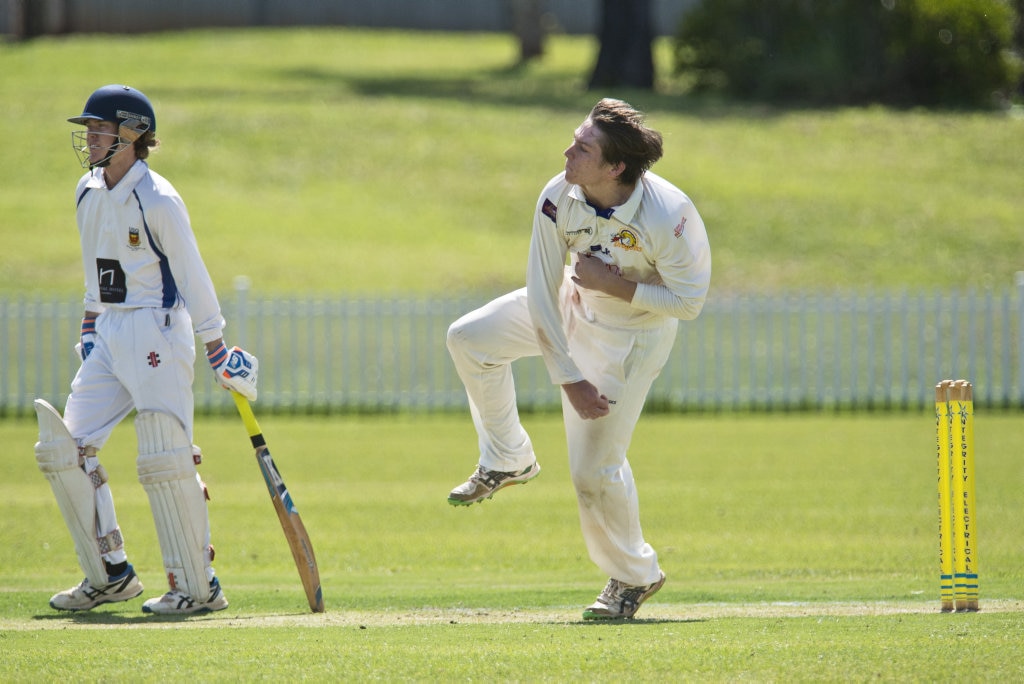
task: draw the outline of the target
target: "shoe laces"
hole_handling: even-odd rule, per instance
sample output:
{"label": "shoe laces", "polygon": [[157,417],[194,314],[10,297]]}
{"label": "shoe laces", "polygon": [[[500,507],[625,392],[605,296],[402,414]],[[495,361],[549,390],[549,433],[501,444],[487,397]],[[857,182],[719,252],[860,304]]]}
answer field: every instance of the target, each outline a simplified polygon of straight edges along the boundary
{"label": "shoe laces", "polygon": [[91,600],[97,596],[103,594],[102,588],[98,589],[92,585],[88,578],[84,578],[80,584],[71,593],[79,593]]}
{"label": "shoe laces", "polygon": [[479,483],[490,489],[494,488],[504,479],[511,475],[497,471],[486,470],[482,466],[478,465],[476,469],[469,479],[471,481]]}
{"label": "shoe laces", "polygon": [[636,586],[628,585],[616,579],[610,579],[598,599],[600,602],[610,606],[617,606],[624,611],[628,607],[637,605],[640,598],[647,589],[647,586]]}
{"label": "shoe laces", "polygon": [[599,601],[608,605],[612,605],[617,599],[622,586],[624,586],[620,581],[611,578],[602,591],[598,598]]}

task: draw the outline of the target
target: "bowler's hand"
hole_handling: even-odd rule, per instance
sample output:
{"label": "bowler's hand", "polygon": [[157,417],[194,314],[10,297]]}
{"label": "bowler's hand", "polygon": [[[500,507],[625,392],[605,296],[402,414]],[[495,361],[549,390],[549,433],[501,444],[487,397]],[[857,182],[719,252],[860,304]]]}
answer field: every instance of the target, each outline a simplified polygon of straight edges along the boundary
{"label": "bowler's hand", "polygon": [[609,414],[609,401],[607,397],[599,392],[593,384],[586,380],[582,380],[574,383],[563,384],[562,388],[570,402],[581,418],[585,419],[596,419]]}
{"label": "bowler's hand", "polygon": [[571,279],[576,285],[585,289],[596,290],[628,302],[632,300],[636,287],[636,283],[625,278],[621,274],[619,267],[613,264],[607,264],[598,258],[584,253],[579,256]]}

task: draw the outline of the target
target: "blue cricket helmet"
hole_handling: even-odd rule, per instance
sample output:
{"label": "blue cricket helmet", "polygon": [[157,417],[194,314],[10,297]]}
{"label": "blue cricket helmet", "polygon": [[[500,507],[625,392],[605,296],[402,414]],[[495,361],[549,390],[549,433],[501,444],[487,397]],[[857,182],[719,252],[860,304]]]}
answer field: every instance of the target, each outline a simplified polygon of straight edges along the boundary
{"label": "blue cricket helmet", "polygon": [[148,98],[141,92],[126,85],[113,84],[102,87],[93,92],[86,103],[82,114],[68,119],[71,123],[84,125],[90,120],[101,120],[115,122],[119,128],[124,125],[136,133],[155,132],[156,128],[155,112]]}

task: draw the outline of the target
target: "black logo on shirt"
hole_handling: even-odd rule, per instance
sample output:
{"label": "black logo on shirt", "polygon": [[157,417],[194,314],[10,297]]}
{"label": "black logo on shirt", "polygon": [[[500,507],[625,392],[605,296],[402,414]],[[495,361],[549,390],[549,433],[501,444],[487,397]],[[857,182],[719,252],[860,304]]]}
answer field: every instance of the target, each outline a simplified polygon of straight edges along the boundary
{"label": "black logo on shirt", "polygon": [[100,300],[104,303],[125,303],[127,292],[125,274],[118,260],[96,258]]}

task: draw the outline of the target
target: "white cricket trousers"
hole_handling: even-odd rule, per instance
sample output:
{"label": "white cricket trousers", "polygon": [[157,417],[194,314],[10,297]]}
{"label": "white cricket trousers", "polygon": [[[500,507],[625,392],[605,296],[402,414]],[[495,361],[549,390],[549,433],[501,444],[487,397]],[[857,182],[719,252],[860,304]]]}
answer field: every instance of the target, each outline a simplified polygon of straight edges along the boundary
{"label": "white cricket trousers", "polygon": [[[80,367],[74,379],[63,417],[69,431],[79,446],[103,447],[114,429],[133,409],[158,411],[172,415],[181,422],[190,440],[193,433],[193,389],[195,340],[190,317],[185,309],[122,309],[108,308],[97,320],[97,339],[93,351]],[[107,484],[96,492],[98,534],[104,535],[118,528],[112,492]],[[126,560],[125,550],[119,549],[103,556],[108,562],[116,563]],[[91,457],[95,462],[86,464],[89,473],[99,465],[99,458]]]}
{"label": "white cricket trousers", "polygon": [[[658,555],[643,537],[639,516],[638,495],[626,453],[649,389],[671,352],[678,324],[674,318],[647,329],[613,329],[589,320],[568,297],[563,297],[565,322],[571,354],[586,379],[612,402],[608,416],[593,420],[582,420],[562,392],[562,402],[571,477],[576,491],[582,532],[591,560],[610,577],[632,585],[651,584],[659,579]],[[541,355],[528,308],[525,287],[496,299],[451,324],[446,342],[458,373],[465,386],[479,441],[480,465],[489,470],[514,471],[528,467],[535,459],[532,444],[519,419],[511,363],[518,358]],[[574,287],[568,280],[562,287]]]}
{"label": "white cricket trousers", "polygon": [[72,383],[72,391],[66,405],[64,419],[70,432],[80,445],[102,448],[113,430],[133,409],[158,411],[172,415],[180,421],[191,440],[193,432],[193,392],[195,340],[190,317],[185,309],[123,309],[109,308],[97,320],[97,340],[93,351],[80,367]]}

